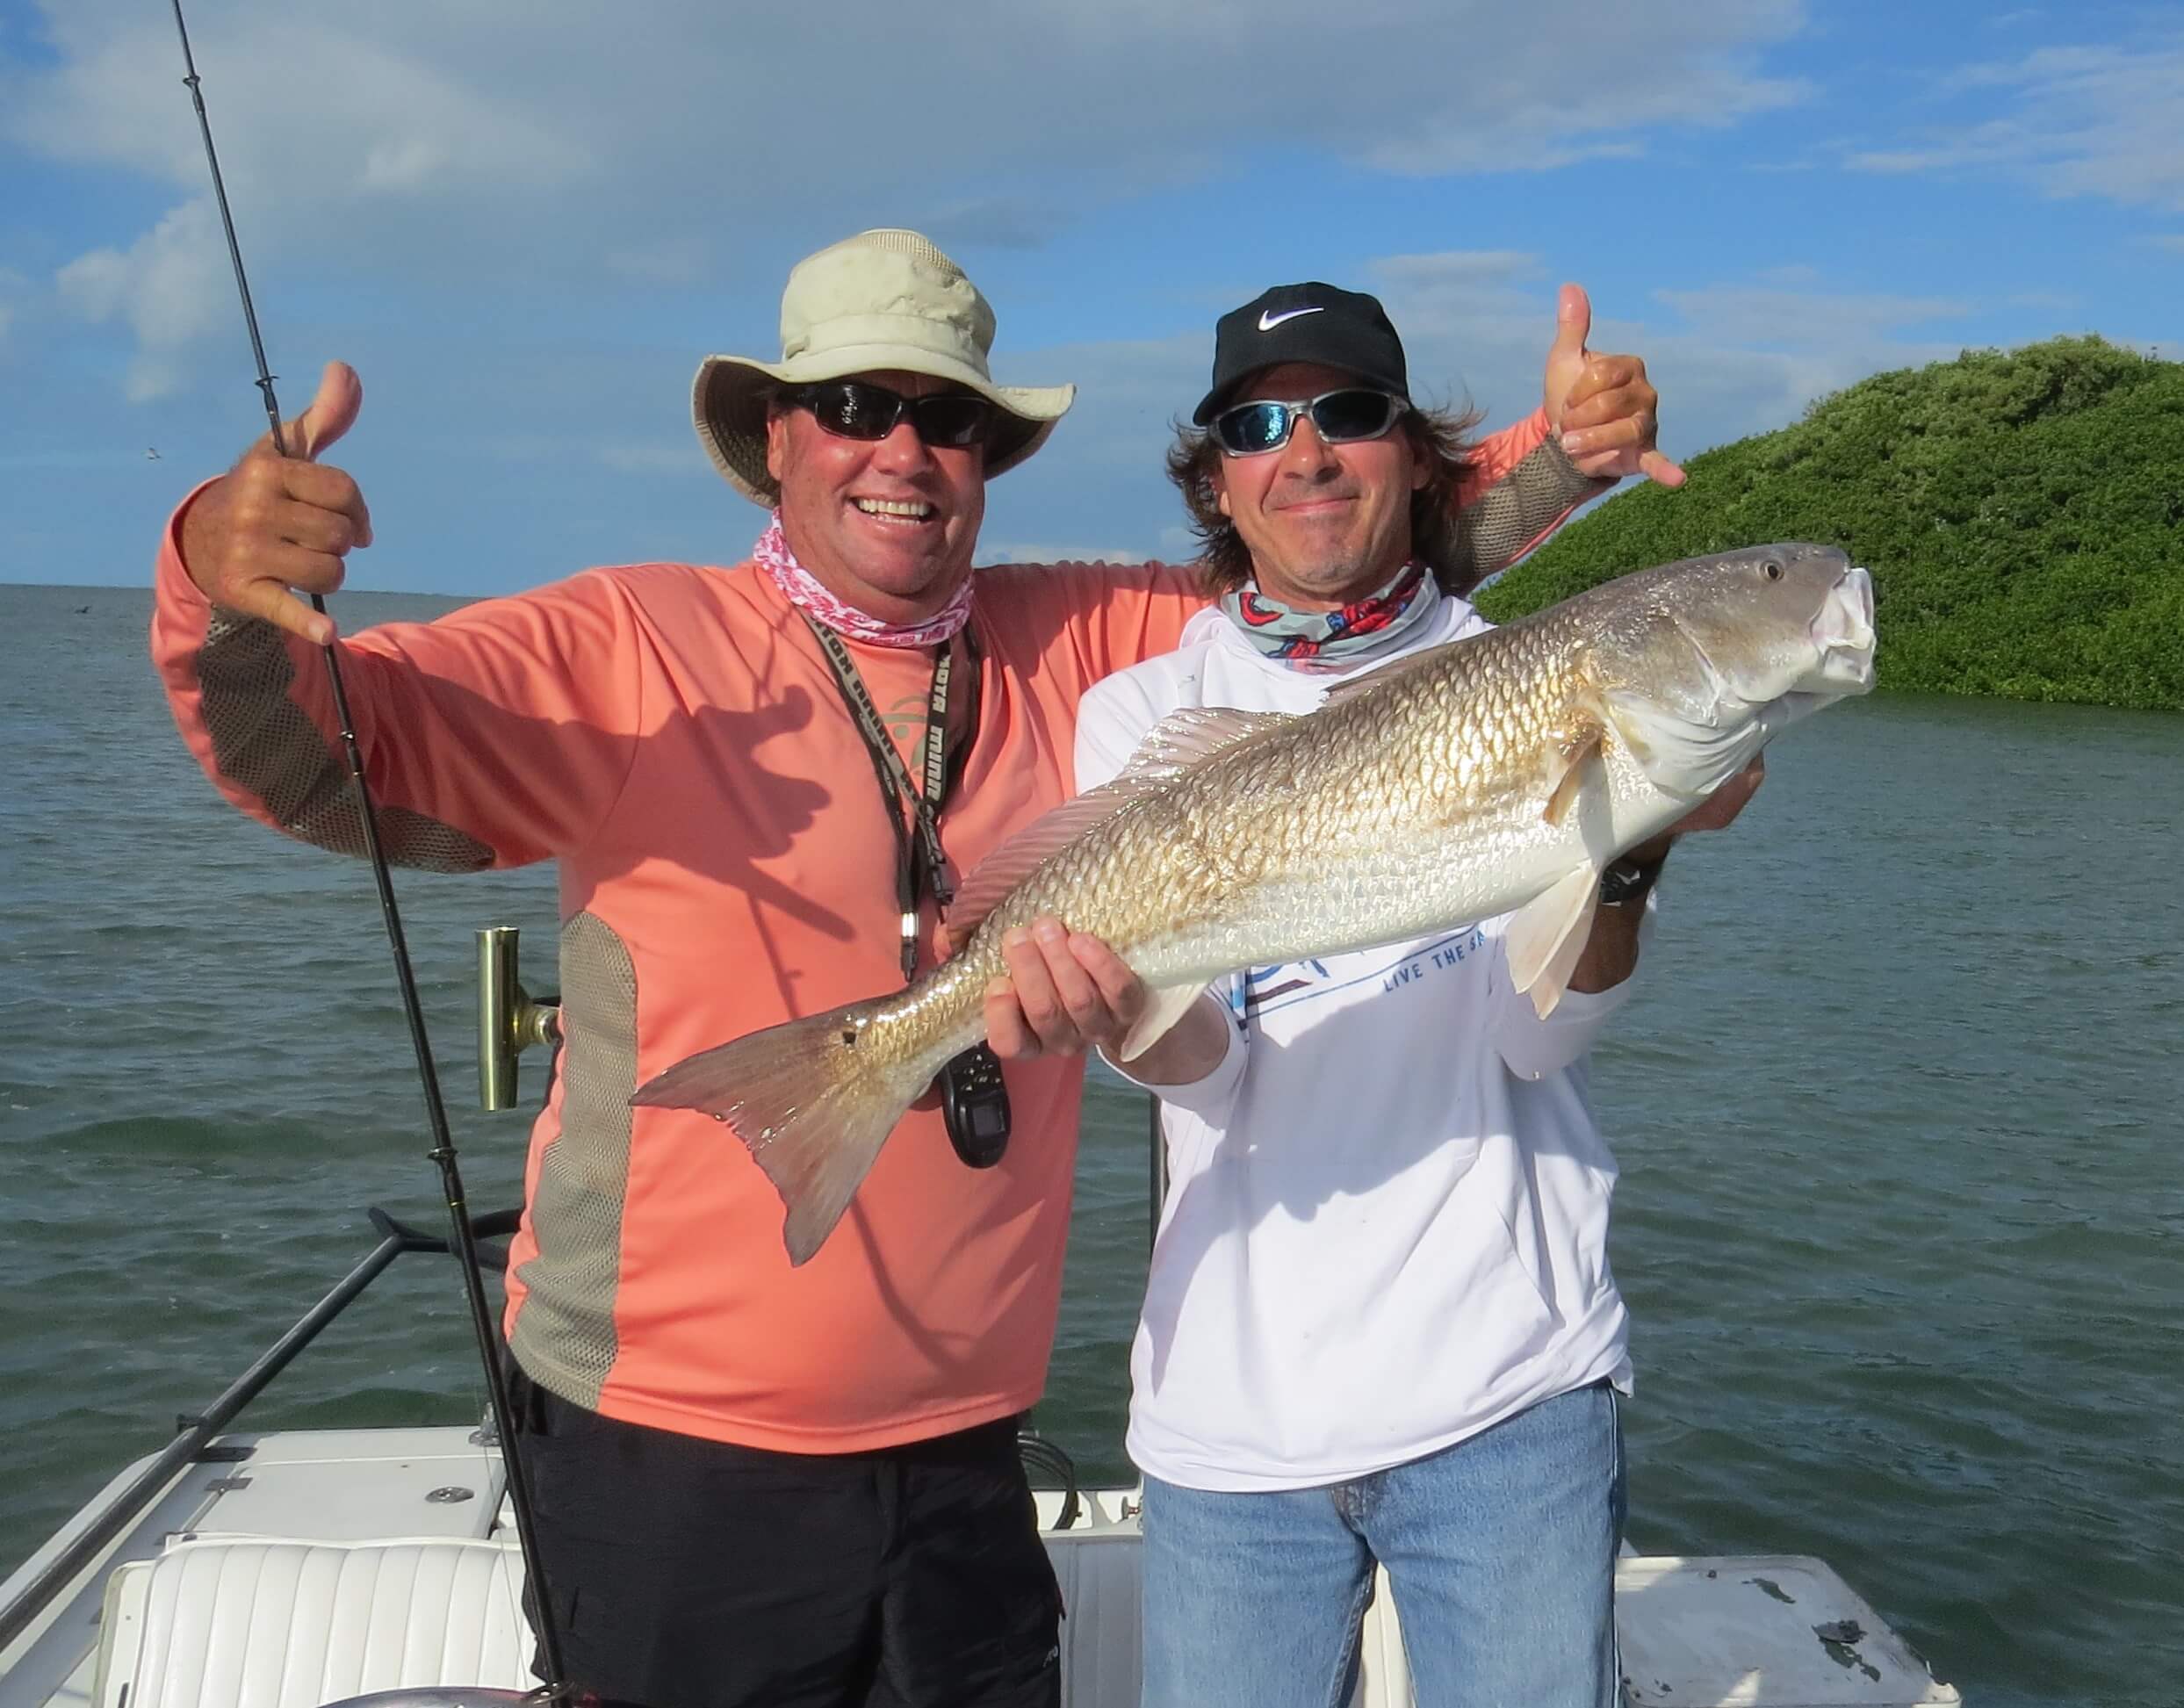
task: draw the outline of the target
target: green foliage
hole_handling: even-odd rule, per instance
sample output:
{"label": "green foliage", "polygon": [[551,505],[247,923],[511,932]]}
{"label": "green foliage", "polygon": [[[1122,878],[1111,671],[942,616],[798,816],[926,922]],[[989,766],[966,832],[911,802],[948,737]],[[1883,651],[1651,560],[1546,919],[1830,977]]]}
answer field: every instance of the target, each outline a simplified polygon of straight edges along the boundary
{"label": "green foliage", "polygon": [[1695,457],[1680,492],[1643,485],[1598,507],[1481,595],[1481,609],[1498,621],[1536,609],[1631,568],[1770,541],[1810,540],[1840,544],[1875,576],[1880,687],[2184,710],[2184,364],[2143,357],[2093,337],[2058,339],[2011,352],[1971,351],[1949,363],[1877,375],[1812,406],[1798,424]]}

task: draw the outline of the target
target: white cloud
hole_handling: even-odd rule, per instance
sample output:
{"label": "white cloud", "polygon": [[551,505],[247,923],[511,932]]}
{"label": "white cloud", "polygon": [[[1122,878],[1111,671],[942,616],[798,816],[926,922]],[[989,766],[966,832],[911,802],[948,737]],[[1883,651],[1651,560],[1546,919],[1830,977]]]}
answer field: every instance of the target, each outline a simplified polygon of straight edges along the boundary
{"label": "white cloud", "polygon": [[[1406,173],[1524,169],[1642,151],[1652,133],[1731,125],[1799,95],[1758,61],[1803,27],[1798,0],[1691,0],[1666,15],[1560,0],[1514,9],[1489,1],[1352,0],[1333,29],[1322,0],[1020,1],[1008,7],[902,7],[883,0],[739,11],[700,0],[652,0],[632,17],[583,0],[378,0],[363,22],[278,0],[198,0],[193,18],[198,60],[249,256],[295,256],[360,277],[505,277],[513,260],[545,272],[693,282],[743,265],[777,279],[782,261],[859,224],[914,223],[969,246],[1030,249],[1117,195],[1260,159],[1272,139]],[[0,133],[35,155],[129,169],[196,194],[205,170],[164,14],[135,0],[40,0],[53,59],[0,63]],[[1587,66],[1613,65],[1615,75],[1572,76],[1575,42]]]}
{"label": "white cloud", "polygon": [[1854,169],[1897,174],[1977,170],[2001,172],[2058,198],[2095,196],[2128,205],[2184,212],[2184,36],[2166,36],[2131,45],[2043,48],[2013,62],[1967,66],[1947,83],[1949,92],[1989,98],[1998,91],[2011,100],[2011,109],[2000,117],[1950,122],[1928,141],[1853,153],[1847,162]]}
{"label": "white cloud", "polygon": [[[400,31],[393,7],[374,10],[369,34],[265,0],[197,5],[191,39],[207,108],[232,191],[239,204],[349,203],[360,197],[429,192],[442,196],[568,184],[591,165],[581,126],[531,106],[533,91],[501,75],[508,54],[465,52],[461,32]],[[9,97],[0,127],[25,148],[60,160],[126,166],[191,190],[204,180],[203,149],[181,80],[180,47],[162,12],[112,0],[43,0],[48,39],[59,61],[47,70],[15,67],[0,88]],[[523,28],[521,11],[507,9],[509,31]]]}
{"label": "white cloud", "polygon": [[[1333,29],[1322,0],[1019,0],[1009,7],[902,7],[886,0],[733,10],[703,0],[652,0],[630,15],[581,0],[380,0],[360,15],[270,0],[194,0],[191,36],[246,256],[273,302],[284,280],[359,291],[579,300],[604,283],[770,300],[789,260],[861,225],[914,224],[970,249],[1027,251],[1128,196],[1261,161],[1271,141],[1402,174],[1524,169],[1641,153],[1660,133],[1719,129],[1801,97],[1760,61],[1804,27],[1800,0],[1690,0],[1667,15],[1561,0],[1512,9],[1490,0],[1351,0]],[[168,313],[141,281],[155,260],[184,273],[174,223],[194,223],[206,170],[166,15],[135,0],[38,0],[47,52],[11,61],[0,42],[0,139],[47,159],[138,173],[187,198],[147,234],[113,239],[69,270],[70,293],[137,330],[132,394],[153,396],[176,384],[190,326],[212,330],[193,289]],[[1615,68],[1573,84],[1572,43],[1582,41],[1584,64]]]}
{"label": "white cloud", "polygon": [[370,144],[364,155],[358,187],[373,191],[404,191],[429,184],[449,160],[446,151],[423,137],[411,137],[385,140]]}
{"label": "white cloud", "polygon": [[209,200],[199,198],[178,205],[126,252],[106,248],[89,251],[59,270],[54,280],[57,294],[80,316],[95,323],[120,319],[134,331],[138,349],[128,371],[125,390],[131,401],[147,401],[168,395],[179,386],[183,352],[217,325],[232,286],[227,283],[227,259]]}

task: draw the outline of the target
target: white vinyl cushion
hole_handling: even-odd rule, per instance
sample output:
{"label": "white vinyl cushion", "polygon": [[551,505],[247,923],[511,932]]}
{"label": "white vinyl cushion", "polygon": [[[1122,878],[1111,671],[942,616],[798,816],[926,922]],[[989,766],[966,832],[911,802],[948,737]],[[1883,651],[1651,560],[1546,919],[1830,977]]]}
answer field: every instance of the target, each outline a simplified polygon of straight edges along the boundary
{"label": "white vinyl cushion", "polygon": [[521,1609],[521,1557],[513,1548],[486,1541],[431,1539],[343,1546],[299,1541],[208,1539],[179,1543],[157,1559],[119,1567],[108,1583],[94,1697],[95,1708],[310,1708],[371,1691],[438,1684],[477,1684],[527,1689],[537,1683],[528,1669],[531,1641]]}
{"label": "white vinyl cushion", "polygon": [[[371,1691],[437,1684],[531,1688],[530,1636],[521,1611],[522,1560],[513,1544],[443,1539],[351,1544],[208,1539],[177,1544],[158,1559],[119,1567],[108,1582],[93,1708],[312,1708]],[[1134,1529],[1047,1537],[1066,1609],[1062,1634],[1065,1708],[1135,1708],[1140,1688],[1139,1545]]]}

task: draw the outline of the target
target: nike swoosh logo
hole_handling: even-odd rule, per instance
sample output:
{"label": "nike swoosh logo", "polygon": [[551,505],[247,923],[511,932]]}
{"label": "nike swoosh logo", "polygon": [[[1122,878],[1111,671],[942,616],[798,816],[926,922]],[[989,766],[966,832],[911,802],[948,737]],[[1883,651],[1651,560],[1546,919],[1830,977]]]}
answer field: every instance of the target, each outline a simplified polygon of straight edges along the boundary
{"label": "nike swoosh logo", "polygon": [[1305,306],[1276,313],[1270,310],[1262,312],[1258,322],[1258,328],[1263,332],[1270,331],[1284,322],[1303,315],[1323,312],[1321,306]]}

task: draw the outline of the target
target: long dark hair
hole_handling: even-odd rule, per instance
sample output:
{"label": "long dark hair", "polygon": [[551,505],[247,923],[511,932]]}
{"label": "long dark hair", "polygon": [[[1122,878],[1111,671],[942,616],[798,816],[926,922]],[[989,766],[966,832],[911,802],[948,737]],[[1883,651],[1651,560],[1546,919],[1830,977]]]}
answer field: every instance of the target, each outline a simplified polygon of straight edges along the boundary
{"label": "long dark hair", "polygon": [[[1482,411],[1426,410],[1412,405],[1399,417],[1396,426],[1427,458],[1431,469],[1425,484],[1411,494],[1410,520],[1413,557],[1429,566],[1444,591],[1459,596],[1468,594],[1482,577],[1459,506],[1459,492],[1474,466],[1467,435],[1482,417]],[[1200,542],[1201,586],[1214,598],[1247,582],[1251,577],[1251,554],[1231,521],[1221,512],[1214,477],[1222,452],[1209,433],[1177,422],[1176,438],[1166,456],[1167,473],[1181,493],[1193,530]]]}

